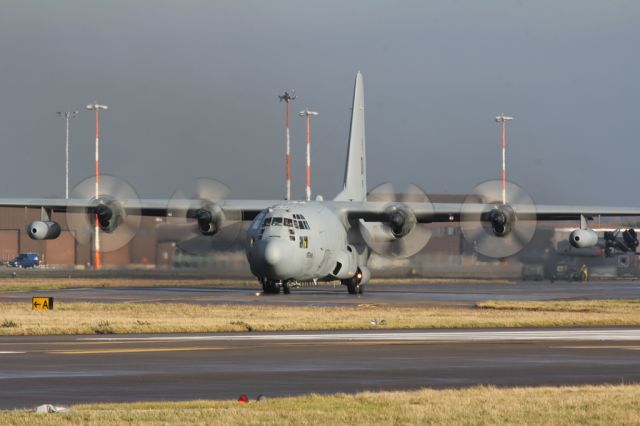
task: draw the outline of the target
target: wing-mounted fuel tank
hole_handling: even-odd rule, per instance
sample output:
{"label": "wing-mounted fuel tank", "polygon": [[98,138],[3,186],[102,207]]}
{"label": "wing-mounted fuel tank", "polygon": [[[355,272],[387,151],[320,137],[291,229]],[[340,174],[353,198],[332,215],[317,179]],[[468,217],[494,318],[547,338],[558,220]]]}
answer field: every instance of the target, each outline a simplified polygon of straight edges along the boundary
{"label": "wing-mounted fuel tank", "polygon": [[61,233],[61,228],[59,224],[51,220],[51,214],[52,212],[44,208],[41,208],[41,216],[40,220],[31,222],[27,227],[27,232],[30,238],[36,240],[45,240],[56,239]]}
{"label": "wing-mounted fuel tank", "polygon": [[593,247],[597,245],[598,241],[598,237],[597,233],[588,227],[587,219],[581,214],[581,220],[580,229],[573,230],[569,237],[569,241],[572,246],[576,248],[584,248]]}
{"label": "wing-mounted fuel tank", "polygon": [[591,229],[578,229],[571,232],[569,239],[571,245],[576,248],[583,248],[594,247],[598,242],[598,237],[596,232]]}
{"label": "wing-mounted fuel tank", "polygon": [[35,240],[45,240],[56,239],[60,235],[61,231],[61,227],[57,222],[49,221],[35,221],[29,224],[27,230],[29,237]]}

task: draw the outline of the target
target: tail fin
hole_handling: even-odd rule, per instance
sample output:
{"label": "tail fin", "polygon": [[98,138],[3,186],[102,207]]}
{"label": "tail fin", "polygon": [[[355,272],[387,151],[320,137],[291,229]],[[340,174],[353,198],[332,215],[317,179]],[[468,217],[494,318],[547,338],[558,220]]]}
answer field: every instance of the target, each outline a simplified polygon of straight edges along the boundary
{"label": "tail fin", "polygon": [[363,83],[363,75],[358,71],[356,77],[353,101],[347,160],[345,169],[344,184],[344,188],[335,198],[336,201],[365,201],[367,192],[365,142],[365,130],[364,126],[365,122]]}

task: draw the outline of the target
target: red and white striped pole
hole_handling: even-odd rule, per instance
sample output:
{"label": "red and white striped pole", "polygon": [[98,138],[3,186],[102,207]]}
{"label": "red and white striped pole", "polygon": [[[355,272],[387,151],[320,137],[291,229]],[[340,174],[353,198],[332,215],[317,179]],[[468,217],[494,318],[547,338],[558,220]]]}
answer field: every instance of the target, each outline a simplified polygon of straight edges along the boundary
{"label": "red and white striped pole", "polygon": [[[87,105],[86,108],[95,112],[95,198],[98,199],[100,194],[99,189],[99,176],[100,178],[99,169],[99,111],[108,109],[108,106],[95,103]],[[94,266],[96,270],[101,269],[100,244],[99,233],[100,228],[98,217],[99,216],[95,215],[94,244]]]}
{"label": "red and white striped pole", "polygon": [[297,98],[293,93],[293,90],[291,95],[285,91],[284,95],[279,95],[280,102],[285,101],[285,114],[286,136],[286,153],[285,157],[286,173],[286,199],[287,201],[291,200],[291,165],[290,142],[290,107],[289,102]]}
{"label": "red and white striped pole", "polygon": [[310,136],[310,118],[313,116],[318,116],[318,112],[310,111],[307,107],[304,111],[300,111],[298,115],[302,117],[306,117],[307,142],[306,143],[306,200],[309,201],[311,200],[311,171]]}
{"label": "red and white striped pole", "polygon": [[496,117],[496,122],[501,123],[502,133],[502,170],[501,174],[502,184],[502,203],[506,205],[506,122],[513,120],[513,117],[502,115]]}

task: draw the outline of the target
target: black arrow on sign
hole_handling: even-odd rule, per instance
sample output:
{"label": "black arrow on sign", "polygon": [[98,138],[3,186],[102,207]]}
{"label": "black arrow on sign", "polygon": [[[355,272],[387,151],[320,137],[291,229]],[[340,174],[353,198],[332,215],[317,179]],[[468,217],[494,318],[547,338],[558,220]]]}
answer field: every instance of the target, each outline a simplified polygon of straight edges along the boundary
{"label": "black arrow on sign", "polygon": [[40,306],[40,304],[36,301],[34,301],[33,304],[34,307],[36,308]]}

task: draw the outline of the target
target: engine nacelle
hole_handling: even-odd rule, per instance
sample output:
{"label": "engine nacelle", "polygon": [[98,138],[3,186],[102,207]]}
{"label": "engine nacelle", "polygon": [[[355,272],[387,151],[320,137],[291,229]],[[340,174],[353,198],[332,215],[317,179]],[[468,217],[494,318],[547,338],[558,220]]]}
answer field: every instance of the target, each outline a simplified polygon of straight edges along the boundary
{"label": "engine nacelle", "polygon": [[598,241],[598,236],[596,232],[590,229],[577,229],[570,233],[569,241],[572,246],[576,248],[580,248],[593,247],[597,245]]}
{"label": "engine nacelle", "polygon": [[515,211],[508,205],[501,205],[500,207],[492,209],[488,214],[487,219],[491,226],[494,236],[503,237],[509,234],[515,221]]}
{"label": "engine nacelle", "polygon": [[95,215],[97,216],[99,225],[101,230],[107,233],[112,233],[122,223],[125,213],[118,202],[109,200],[111,201],[102,201],[95,209]]}
{"label": "engine nacelle", "polygon": [[217,233],[221,228],[225,218],[222,210],[219,206],[215,205],[204,206],[200,208],[189,210],[186,217],[196,219],[198,230],[202,235],[211,236]]}
{"label": "engine nacelle", "polygon": [[415,215],[409,208],[402,206],[395,206],[388,211],[388,226],[394,238],[399,239],[409,234],[414,228],[417,222]]}
{"label": "engine nacelle", "polygon": [[61,229],[58,223],[51,221],[35,221],[29,224],[27,229],[29,237],[35,240],[44,240],[55,239],[61,234]]}

